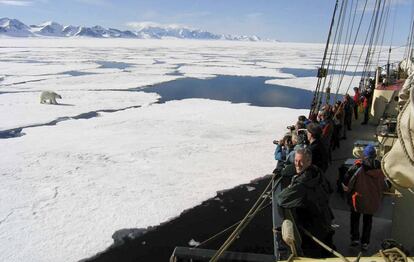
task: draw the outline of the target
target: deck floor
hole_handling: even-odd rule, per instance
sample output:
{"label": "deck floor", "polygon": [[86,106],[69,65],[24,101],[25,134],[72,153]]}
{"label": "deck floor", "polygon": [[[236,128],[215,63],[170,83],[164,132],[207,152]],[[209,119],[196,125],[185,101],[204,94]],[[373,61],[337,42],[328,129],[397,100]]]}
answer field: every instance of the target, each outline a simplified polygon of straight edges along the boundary
{"label": "deck floor", "polygon": [[[352,131],[347,131],[347,140],[341,140],[341,148],[334,151],[333,154],[333,161],[326,173],[332,185],[336,185],[336,181],[339,167],[348,158],[352,158],[353,145],[356,140],[372,140],[377,141],[376,137],[375,137],[376,125],[360,125],[360,120],[356,121],[354,120]],[[333,194],[331,200],[331,207],[333,208],[335,217],[335,224],[339,224],[334,237],[334,242],[339,252],[346,256],[357,256],[360,250],[359,247],[350,247],[350,210],[349,206],[343,198],[338,194]],[[393,202],[394,201],[392,197],[384,197],[383,204],[378,212],[374,215],[370,246],[368,251],[362,254],[367,255],[376,253],[381,248],[381,244],[383,240],[391,237]],[[361,219],[360,225],[362,233],[362,217]]]}

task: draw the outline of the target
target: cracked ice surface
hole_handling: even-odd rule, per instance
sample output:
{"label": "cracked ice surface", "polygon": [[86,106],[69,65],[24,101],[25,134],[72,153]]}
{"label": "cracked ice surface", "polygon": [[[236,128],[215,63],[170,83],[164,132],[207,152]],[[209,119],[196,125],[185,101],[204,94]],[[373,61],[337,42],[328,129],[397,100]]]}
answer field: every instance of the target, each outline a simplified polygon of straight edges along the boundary
{"label": "cracked ice surface", "polygon": [[118,91],[109,91],[105,92],[95,91],[86,91],[80,90],[78,91],[58,91],[63,99],[57,99],[60,105],[40,104],[40,92],[12,93],[0,94],[0,101],[0,130],[5,130],[30,125],[46,123],[61,117],[73,117],[82,113],[100,110],[124,108],[134,106],[146,106],[157,101],[159,96],[155,93],[133,92],[129,92],[126,96],[126,92]]}
{"label": "cracked ice surface", "polygon": [[206,199],[214,196],[217,190],[232,187],[268,173],[273,169],[272,140],[274,136],[282,133],[283,127],[291,123],[293,118],[307,111],[282,108],[263,108],[225,102],[194,99],[189,99],[105,114],[98,118],[63,122],[53,127],[40,127],[28,129],[25,136],[11,139],[0,140],[0,145],[3,150],[0,162],[1,170],[0,186],[2,194],[0,216],[4,220],[0,225],[0,238],[5,251],[0,254],[3,261],[74,261],[93,255],[109,246],[112,242],[111,235],[117,230],[124,228],[143,228],[161,223],[178,215],[184,210],[196,205]]}

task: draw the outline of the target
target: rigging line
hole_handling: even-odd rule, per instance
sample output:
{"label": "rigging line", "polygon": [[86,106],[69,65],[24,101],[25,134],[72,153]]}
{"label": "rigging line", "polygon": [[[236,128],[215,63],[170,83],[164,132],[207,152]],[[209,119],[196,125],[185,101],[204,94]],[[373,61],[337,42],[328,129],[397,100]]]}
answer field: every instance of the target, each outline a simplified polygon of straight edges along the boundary
{"label": "rigging line", "polygon": [[412,58],[413,41],[414,37],[414,2],[412,5],[412,25],[410,33],[411,34],[409,48],[408,46],[409,50],[407,56],[407,58]]}
{"label": "rigging line", "polygon": [[[413,24],[411,20],[410,24],[407,38],[406,43],[406,47],[404,53],[404,57],[408,57],[409,41],[411,35]],[[414,4],[412,4],[411,7],[411,18],[412,20],[414,9]]]}
{"label": "rigging line", "polygon": [[[369,60],[371,55],[372,49],[373,44],[376,30],[378,21],[379,11],[381,6],[381,2],[377,0],[375,6],[374,10],[374,14],[375,18],[372,30],[370,34],[370,40],[368,45],[368,49],[364,63],[363,74],[362,78],[365,87],[369,79],[366,78],[369,78],[370,77],[370,73],[368,72],[368,68]],[[368,73],[368,77],[367,76]]]}
{"label": "rigging line", "polygon": [[414,20],[413,18],[413,23],[412,23],[413,25],[411,31],[411,32],[408,48],[408,52],[406,56],[408,58],[410,57],[411,59],[412,55],[413,42],[414,34]]}
{"label": "rigging line", "polygon": [[392,44],[394,35],[396,20],[396,18],[398,4],[397,7],[393,8],[392,7],[393,15],[393,23],[391,36],[389,49],[387,63],[387,76],[391,75],[390,74],[389,69],[391,53],[392,49]]}
{"label": "rigging line", "polygon": [[[336,2],[332,18],[327,40],[325,48],[324,55],[322,60],[321,69],[323,69],[328,49],[333,26],[338,5],[338,0],[336,0]],[[310,116],[316,112],[314,112],[315,108],[316,102],[316,97],[318,96],[321,80],[321,79],[322,78],[318,77],[317,86],[316,86],[314,95],[311,106],[310,115],[308,116]]]}
{"label": "rigging line", "polygon": [[[364,68],[363,72],[364,74],[364,78],[367,84],[369,84],[368,83],[370,76],[369,68],[370,62],[372,55],[372,50],[374,45],[376,33],[377,31],[378,22],[378,18],[380,13],[381,7],[381,1],[377,1],[378,5],[376,7],[376,11],[374,11],[376,15],[374,25],[371,34],[370,42],[369,43],[369,48],[366,57]],[[368,77],[365,78],[365,75],[366,76]]]}
{"label": "rigging line", "polygon": [[[386,71],[387,79],[390,75],[390,63],[391,53],[392,49],[391,48],[394,34],[395,26],[395,9],[393,8],[392,7],[394,3],[394,0],[391,0],[390,5],[390,13],[392,12],[393,21],[392,26],[391,32],[390,45],[388,49],[388,55],[386,58]],[[380,53],[378,56],[378,65],[379,63],[380,57]],[[381,47],[383,44],[382,42]],[[384,42],[384,39],[383,40]]]}
{"label": "rigging line", "polygon": [[[374,18],[372,25],[372,27],[368,30],[367,35],[367,40],[369,40],[367,46],[368,47],[367,50],[363,65],[362,72],[361,80],[360,83],[362,83],[362,86],[365,86],[365,82],[366,68],[368,58],[371,50],[372,40],[372,35],[371,30],[372,32],[374,27],[375,29],[374,23],[375,25],[376,17],[376,13],[374,10],[373,14],[373,18]],[[377,5],[378,1],[377,0],[375,7],[377,7]]]}
{"label": "rigging line", "polygon": [[[332,84],[333,83],[336,76],[340,70],[337,68],[340,68],[342,62],[338,65],[338,58],[340,51],[340,43],[338,43],[336,50],[335,59],[333,69],[335,70],[332,72],[336,72],[336,74],[332,73],[330,76],[329,85],[330,88]],[[328,96],[326,100],[327,102],[329,101]],[[342,53],[341,57],[342,55],[342,57],[345,55]],[[340,59],[342,60],[342,58]]]}
{"label": "rigging line", "polygon": [[410,42],[412,29],[413,28],[413,24],[411,21],[408,34],[405,47],[406,47],[404,53],[404,57],[408,58],[406,57],[408,57]]}
{"label": "rigging line", "polygon": [[[385,10],[389,11],[390,10],[385,8],[388,6],[389,8],[389,5],[387,5],[387,0],[385,0],[383,5],[382,6],[381,12],[378,29],[376,31],[376,36],[375,38],[373,52],[378,48],[378,45],[380,48],[380,52],[382,49],[382,45],[379,45],[379,41],[381,35],[381,31],[384,30],[382,33],[382,40],[383,40],[385,33],[385,31],[389,14],[390,13],[385,11]],[[372,71],[377,71],[373,68],[374,62],[374,55],[372,55],[370,59],[370,62],[369,67],[371,70]],[[391,1],[392,0],[389,0],[388,3]]]}
{"label": "rigging line", "polygon": [[[338,93],[345,75],[346,70],[348,69],[349,63],[351,60],[352,55],[354,51],[355,45],[358,38],[360,29],[361,29],[362,23],[363,20],[365,15],[368,2],[368,0],[365,0],[365,3],[359,21],[357,30],[355,34],[354,40],[352,44],[352,47],[350,53],[348,57],[348,60],[344,66],[343,73],[338,85],[336,92],[335,97],[337,97]],[[352,81],[355,75],[356,70],[358,69],[358,65],[356,65],[355,71],[353,75],[352,79],[350,83],[352,83]],[[357,11],[357,6],[355,6],[355,15]],[[347,94],[348,92],[349,86],[346,92]],[[365,42],[364,45],[365,47]],[[359,60],[358,63],[359,65]]]}
{"label": "rigging line", "polygon": [[413,2],[413,7],[412,24],[411,29],[409,33],[410,33],[410,39],[408,47],[408,52],[406,56],[408,58],[412,57],[413,40],[414,32],[414,4]]}
{"label": "rigging line", "polygon": [[379,13],[381,6],[381,0],[377,0],[376,2],[377,4],[374,10],[374,14],[375,18],[373,28],[371,34],[370,41],[368,47],[368,51],[366,57],[363,71],[363,75],[362,79],[364,80],[364,85],[365,87],[368,83],[370,75],[370,72],[368,72],[368,66],[371,55],[371,52],[374,40],[375,34],[377,28],[378,22]]}
{"label": "rigging line", "polygon": [[[196,246],[198,249],[201,245],[202,246],[214,239],[215,239],[228,231],[238,225],[243,221],[241,220],[238,221],[232,225],[217,233],[211,237],[206,240],[205,240]],[[260,208],[257,212],[259,212],[270,206],[270,205],[272,202],[273,201],[269,201],[266,205]],[[253,213],[252,215],[249,216],[253,216]]]}
{"label": "rigging line", "polygon": [[[338,19],[337,24],[335,28],[336,28],[334,37],[333,42],[330,53],[328,61],[328,68],[331,64],[332,56],[334,52],[335,47],[337,42],[337,38],[339,30],[339,24],[341,20],[341,15],[338,17]],[[343,12],[343,8],[344,0],[341,5],[340,14]],[[325,85],[326,79],[325,77],[323,84],[324,87]],[[337,53],[338,52],[334,53],[337,54]]]}
{"label": "rigging line", "polygon": [[[338,56],[341,46],[341,41],[343,29],[345,23],[345,19],[343,19],[341,27],[341,38],[339,39],[336,51],[335,61],[333,69],[334,71],[332,72],[337,72],[336,74],[332,73],[330,76],[328,85],[329,89],[335,81],[334,80],[337,76],[340,77],[340,72],[342,72],[342,69],[344,61],[347,55],[347,50],[346,52],[348,42],[349,40],[350,29],[349,28],[351,24],[351,20],[352,16],[351,17],[352,7],[355,1],[351,0],[351,6],[349,10],[349,15],[345,37],[344,43],[342,45],[343,50],[341,53],[341,61],[338,66]],[[330,99],[329,100],[327,96],[326,102],[328,103]],[[347,13],[347,11],[346,10],[345,13],[345,17]],[[329,95],[330,97],[330,92]]]}
{"label": "rigging line", "polygon": [[[344,75],[344,69],[347,56],[348,57],[351,39],[352,39],[352,33],[355,23],[356,14],[358,3],[359,5],[359,0],[357,0],[355,7],[355,9],[352,16],[351,16],[353,4],[353,0],[352,0],[351,5],[349,18],[348,23],[346,36],[344,48],[344,53],[345,55],[341,58],[343,58],[341,62],[341,72],[340,77],[343,73]],[[352,17],[352,21],[351,23],[351,19]],[[350,27],[351,24],[351,29]]]}
{"label": "rigging line", "polygon": [[[277,174],[273,174],[268,184],[261,195],[259,197],[256,201],[253,206],[248,212],[241,222],[222,245],[216,252],[212,258],[211,257],[210,262],[214,262],[218,261],[220,257],[225,251],[234,241],[240,234],[243,230],[250,222],[253,218],[254,216],[263,205],[266,199],[267,198],[263,198],[268,191],[268,190],[273,182],[276,178]],[[277,182],[274,183],[277,184],[281,181],[281,177],[277,177]]]}
{"label": "rigging line", "polygon": [[[403,48],[409,46],[407,44],[403,44],[403,45],[392,47],[391,50],[393,50]],[[378,53],[380,51],[375,51],[374,54]]]}
{"label": "rigging line", "polygon": [[[380,62],[380,60],[384,43],[385,36],[388,26],[388,21],[390,17],[391,4],[393,0],[389,0],[386,11],[385,12],[385,19],[383,24],[382,25],[382,36],[381,43],[379,46],[378,58],[377,59],[376,67],[379,67],[380,63],[382,64],[384,62]],[[389,71],[389,67],[388,70],[386,71]]]}
{"label": "rigging line", "polygon": [[[329,69],[331,65],[331,60],[334,47],[336,48],[333,67],[335,69],[336,64],[337,60],[338,51],[342,35],[343,27],[345,19],[343,19],[344,15],[346,12],[348,0],[343,0],[341,6],[336,28],[335,35],[332,47],[327,66],[327,73],[329,73]],[[325,91],[325,89],[327,77],[325,77],[322,86],[322,91],[320,94],[318,101],[317,107],[317,111],[319,111],[323,99],[323,95]],[[326,95],[326,100],[324,101],[328,102],[329,98],[329,94],[330,90],[327,90]],[[332,76],[333,74],[329,75]],[[330,88],[329,84],[328,87]],[[336,37],[339,36],[339,38]]]}
{"label": "rigging line", "polygon": [[412,43],[412,38],[414,27],[414,3],[412,3],[411,10],[411,15],[412,23],[410,25],[409,32],[409,36],[407,38],[407,47],[406,47],[404,56],[407,58],[409,58],[411,53]]}
{"label": "rigging line", "polygon": [[377,61],[376,66],[377,67],[379,67],[380,63],[380,60],[383,47],[385,37],[386,33],[387,25],[388,25],[388,21],[390,14],[391,5],[393,1],[394,0],[390,0],[388,3],[386,14],[386,18],[384,23],[382,35],[381,44],[379,45],[380,49],[378,53]]}
{"label": "rigging line", "polygon": [[349,36],[349,42],[347,43],[347,47],[346,51],[347,55],[347,60],[343,61],[341,76],[338,80],[337,86],[335,94],[335,102],[336,102],[341,85],[345,75],[351,58],[353,54],[353,52],[357,38],[358,38],[359,32],[365,12],[366,7],[367,3],[367,0],[365,0],[365,3],[364,8],[361,15],[361,19],[360,19],[355,37],[350,51],[349,48],[352,37],[352,33],[354,26],[356,16],[359,4],[359,0],[357,0],[355,7],[350,35]]}
{"label": "rigging line", "polygon": [[[355,77],[357,71],[359,67],[362,57],[362,56],[364,53],[365,48],[368,40],[369,33],[371,29],[374,18],[374,12],[373,15],[371,17],[370,23],[367,32],[367,34],[364,41],[361,52],[360,53],[358,60],[350,82],[349,83],[348,87],[346,91],[347,94],[349,90]],[[364,12],[365,12],[367,4],[367,0],[366,0],[364,8]],[[362,17],[361,20],[360,22],[362,22]]]}
{"label": "rigging line", "polygon": [[344,5],[347,0],[342,0],[341,5],[341,6],[337,21],[337,25],[335,27],[335,33],[331,48],[326,70],[326,76],[323,80],[322,84],[321,85],[321,91],[318,96],[316,101],[317,103],[317,110],[318,112],[322,103],[323,95],[324,94],[327,77],[328,76],[331,65],[332,55],[337,42],[338,32],[339,32],[340,24],[342,20]]}

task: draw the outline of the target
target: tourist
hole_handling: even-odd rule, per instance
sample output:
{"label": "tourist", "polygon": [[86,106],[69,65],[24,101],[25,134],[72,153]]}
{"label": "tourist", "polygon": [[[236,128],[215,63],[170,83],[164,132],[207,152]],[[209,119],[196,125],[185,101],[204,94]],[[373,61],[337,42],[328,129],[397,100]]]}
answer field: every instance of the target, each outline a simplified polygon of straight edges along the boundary
{"label": "tourist", "polygon": [[331,142],[331,149],[334,150],[337,148],[340,148],[340,135],[342,130],[343,122],[343,105],[341,101],[337,101],[334,106],[332,110],[334,126]]}
{"label": "tourist", "polygon": [[327,170],[328,166],[328,153],[322,141],[321,140],[322,134],[322,130],[318,123],[310,123],[307,127],[307,136],[309,143],[309,149],[311,150],[312,156],[312,164],[317,166],[318,167],[324,172]]}
{"label": "tourist", "polygon": [[[351,208],[351,213],[350,217],[351,225],[351,246],[356,246],[361,245],[361,249],[365,251],[368,249],[370,241],[370,237],[372,226],[372,220],[373,214],[377,211],[381,204],[383,191],[386,189],[386,185],[384,175],[381,169],[381,164],[376,158],[376,151],[374,145],[369,145],[364,148],[362,160],[358,161],[350,168],[345,177],[343,184],[343,189],[347,194],[347,198]],[[363,224],[362,235],[360,235],[359,224],[361,213],[363,217]]]}
{"label": "tourist", "polygon": [[332,192],[329,182],[325,179],[320,169],[312,164],[312,154],[310,150],[301,148],[297,150],[295,155],[294,174],[289,185],[278,194],[278,206],[282,217],[287,218],[291,218],[289,213],[291,213],[301,235],[302,243],[301,247],[305,256],[318,257],[322,257],[324,253],[322,248],[307,236],[303,232],[302,228],[307,230],[314,236],[321,240],[328,245],[332,246],[332,237],[334,232],[331,227],[331,223],[333,218],[332,212],[329,206],[329,196]]}
{"label": "tourist", "polygon": [[352,130],[351,125],[352,125],[352,121],[353,107],[354,107],[353,102],[350,97],[349,94],[346,94],[344,98],[343,105],[344,120],[343,133],[343,139],[346,139],[346,133],[347,129],[348,131]]}
{"label": "tourist", "polygon": [[369,112],[371,104],[372,94],[373,92],[371,88],[367,88],[362,94],[362,101],[364,112],[364,119],[362,123],[360,124],[364,125],[368,123],[369,117]]}
{"label": "tourist", "polygon": [[360,104],[360,93],[358,87],[355,87],[353,88],[354,92],[354,98],[353,96],[354,106],[353,108],[355,120],[359,119],[358,118],[358,108]]}

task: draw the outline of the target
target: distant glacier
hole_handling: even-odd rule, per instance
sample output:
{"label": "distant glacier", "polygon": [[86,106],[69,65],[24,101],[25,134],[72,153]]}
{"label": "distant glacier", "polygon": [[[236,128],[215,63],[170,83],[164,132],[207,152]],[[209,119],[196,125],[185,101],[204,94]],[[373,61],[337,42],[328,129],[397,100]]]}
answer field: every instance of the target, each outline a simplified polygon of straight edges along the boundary
{"label": "distant glacier", "polygon": [[198,29],[192,29],[187,27],[174,25],[161,25],[153,23],[141,23],[139,27],[135,30],[127,30],[123,31],[118,29],[110,28],[105,28],[98,25],[91,27],[67,25],[65,26],[53,21],[46,22],[38,25],[27,25],[17,19],[1,18],[0,21],[0,36],[19,37],[81,37],[104,38],[125,38],[148,39],[161,39],[166,38],[189,39],[212,40],[252,41],[263,41],[260,37],[256,36],[215,34],[210,32]]}

